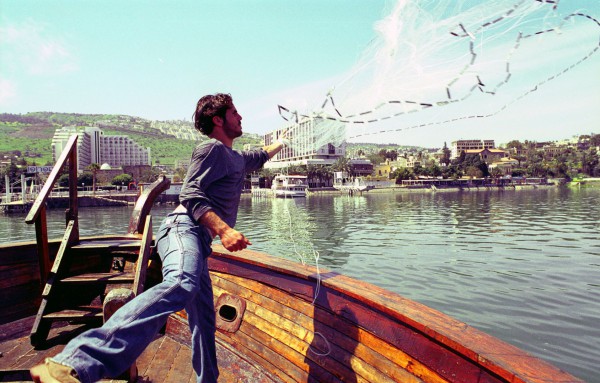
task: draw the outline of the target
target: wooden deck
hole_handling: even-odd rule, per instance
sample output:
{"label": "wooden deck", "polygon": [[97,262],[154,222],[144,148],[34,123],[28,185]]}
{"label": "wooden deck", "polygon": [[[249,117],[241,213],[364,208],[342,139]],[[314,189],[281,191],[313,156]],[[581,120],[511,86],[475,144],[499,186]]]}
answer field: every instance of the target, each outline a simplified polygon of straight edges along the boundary
{"label": "wooden deck", "polygon": [[[59,353],[73,336],[85,330],[87,326],[77,325],[71,325],[66,322],[55,323],[50,331],[47,347],[36,349],[30,345],[29,336],[34,317],[29,317],[24,319],[9,323],[0,326],[0,382],[32,382],[28,370],[32,367],[42,362],[46,358]],[[158,335],[137,360],[138,376],[137,383],[196,383],[196,377],[191,364],[191,349],[187,344],[165,335]],[[220,371],[219,382],[224,383],[242,382],[275,383],[279,381],[265,374],[258,368],[242,358],[226,345],[217,342],[217,349]],[[102,380],[106,383],[122,383],[122,380]]]}

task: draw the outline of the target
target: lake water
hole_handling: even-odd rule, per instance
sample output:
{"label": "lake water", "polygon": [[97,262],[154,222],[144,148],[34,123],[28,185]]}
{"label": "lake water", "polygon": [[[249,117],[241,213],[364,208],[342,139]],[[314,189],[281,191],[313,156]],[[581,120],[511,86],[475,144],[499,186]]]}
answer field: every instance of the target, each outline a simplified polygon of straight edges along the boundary
{"label": "lake water", "polygon": [[[428,193],[370,192],[361,196],[315,195],[295,200],[242,196],[237,228],[252,240],[252,249],[313,264],[318,258],[318,265],[380,286],[432,307],[544,359],[586,381],[599,383],[600,341],[600,189],[573,189],[553,187],[530,190],[481,191]],[[126,232],[131,208],[80,208],[80,235]],[[11,241],[30,240],[35,236],[33,226],[24,224],[24,216],[0,215],[0,236]],[[49,211],[48,220],[55,222],[50,238],[62,237],[63,211]],[[155,228],[173,206],[158,206],[153,209]]]}

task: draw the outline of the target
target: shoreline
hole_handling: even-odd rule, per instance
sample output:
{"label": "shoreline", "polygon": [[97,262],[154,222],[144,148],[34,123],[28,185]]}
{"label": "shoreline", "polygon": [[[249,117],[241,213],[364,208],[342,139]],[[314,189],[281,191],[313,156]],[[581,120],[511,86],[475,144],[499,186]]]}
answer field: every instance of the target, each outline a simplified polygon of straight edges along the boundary
{"label": "shoreline", "polygon": [[[499,186],[495,185],[485,186],[459,187],[438,187],[434,189],[426,187],[408,187],[394,186],[390,187],[374,188],[367,191],[360,192],[360,191],[350,195],[361,195],[368,193],[384,193],[388,192],[397,193],[422,193],[455,192],[459,191],[464,192],[495,191],[501,191],[547,189],[559,187],[562,185],[554,184],[525,184],[521,185],[507,185]],[[348,192],[330,188],[323,188],[321,189],[308,189],[308,195],[317,194],[333,194],[348,195],[350,194]]]}
{"label": "shoreline", "polygon": [[[463,187],[436,187],[435,189],[427,187],[407,187],[397,186],[374,188],[367,191],[355,191],[351,192],[342,190],[335,189],[332,187],[307,189],[307,197],[314,195],[337,195],[360,196],[369,193],[427,193],[470,192],[505,191],[548,189],[564,186],[556,183],[550,183],[548,184],[498,185]],[[123,206],[134,205],[139,195],[131,193],[132,194],[114,195],[111,198],[86,196],[80,196],[80,207],[100,207]],[[178,195],[172,194],[160,194],[155,202],[155,205],[171,204],[173,205],[178,204]],[[50,209],[65,208],[68,204],[68,198],[64,197],[54,197],[48,199],[47,207]],[[26,213],[29,209],[27,204],[4,209],[3,214]],[[271,198],[276,198],[266,193],[255,193],[250,190],[244,190],[241,196],[261,196]],[[270,191],[270,189],[258,189],[262,191]]]}

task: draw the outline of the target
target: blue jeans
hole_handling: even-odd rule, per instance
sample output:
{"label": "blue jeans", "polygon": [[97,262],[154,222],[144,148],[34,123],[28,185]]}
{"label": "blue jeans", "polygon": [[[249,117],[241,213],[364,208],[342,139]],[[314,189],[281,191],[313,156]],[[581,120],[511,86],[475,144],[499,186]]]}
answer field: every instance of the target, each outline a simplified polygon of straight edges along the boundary
{"label": "blue jeans", "polygon": [[82,383],[94,382],[106,376],[114,377],[126,370],[144,350],[164,325],[169,315],[185,308],[192,335],[192,363],[197,376],[197,382],[216,382],[219,374],[217,364],[215,342],[215,314],[212,287],[208,272],[207,259],[211,252],[212,238],[204,227],[197,225],[188,214],[172,213],[165,218],[157,234],[157,249],[162,261],[163,282],[144,292],[122,307],[101,327],[89,330],[72,340],[61,353],[51,359],[56,362],[73,367]]}

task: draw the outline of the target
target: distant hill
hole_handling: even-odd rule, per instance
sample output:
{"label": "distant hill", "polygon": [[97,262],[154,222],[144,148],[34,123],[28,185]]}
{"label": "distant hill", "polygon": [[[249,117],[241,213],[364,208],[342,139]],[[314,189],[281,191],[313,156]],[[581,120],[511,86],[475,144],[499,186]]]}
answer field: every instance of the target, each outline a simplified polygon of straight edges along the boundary
{"label": "distant hill", "polygon": [[[188,160],[196,144],[207,138],[193,128],[192,122],[179,120],[169,121],[154,121],[127,115],[86,114],[40,112],[33,112],[25,114],[0,114],[0,159],[4,156],[15,156],[22,157],[28,162],[43,166],[52,160],[51,142],[55,129],[65,126],[90,127],[98,127],[107,135],[125,135],[129,137],[141,146],[151,148],[151,156],[154,162],[158,162],[162,164],[173,164],[180,160]],[[246,144],[262,146],[262,136],[254,134],[246,134],[235,142],[235,148],[241,148]]]}
{"label": "distant hill", "polygon": [[[157,121],[126,115],[88,114],[41,112],[33,112],[25,114],[0,114],[0,160],[5,156],[17,157],[38,165],[52,164],[51,142],[55,129],[66,126],[89,127],[98,127],[107,135],[126,135],[143,147],[151,147],[151,157],[154,163],[172,165],[181,160],[188,160],[194,147],[207,138],[196,130],[190,121],[175,120],[169,121]],[[347,155],[352,157],[374,153],[378,153],[381,149],[413,152],[424,149],[419,147],[388,144],[354,143],[347,145]],[[246,133],[234,142],[235,149],[241,149],[246,144],[259,147],[263,144],[262,136],[256,134]]]}

